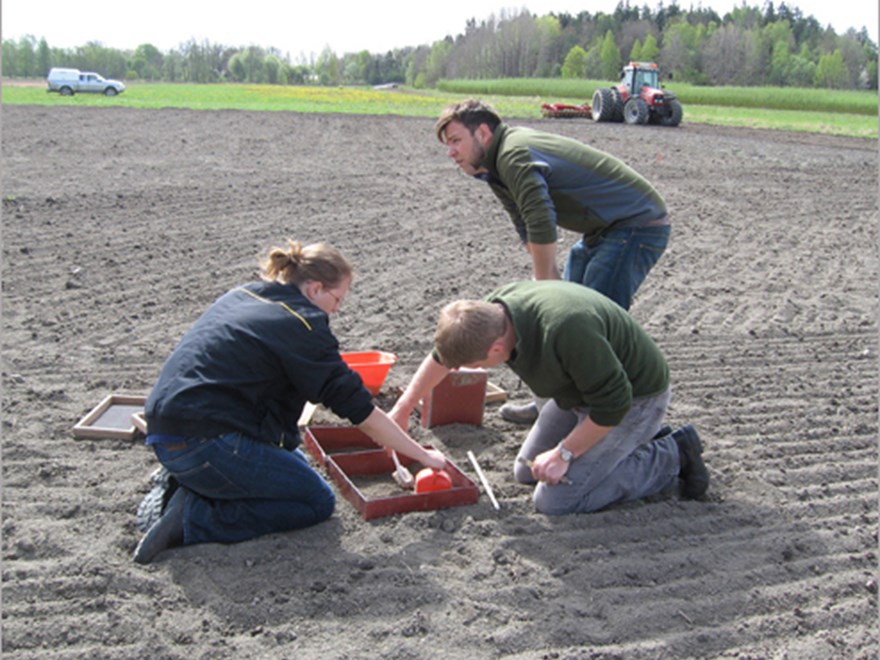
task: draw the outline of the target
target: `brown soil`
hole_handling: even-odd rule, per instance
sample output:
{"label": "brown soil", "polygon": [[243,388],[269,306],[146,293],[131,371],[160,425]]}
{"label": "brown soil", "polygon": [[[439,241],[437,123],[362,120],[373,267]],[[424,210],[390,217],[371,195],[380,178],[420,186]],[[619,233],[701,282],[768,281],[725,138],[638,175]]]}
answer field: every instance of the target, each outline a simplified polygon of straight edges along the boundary
{"label": "brown soil", "polygon": [[[704,440],[713,479],[707,502],[687,502],[670,497],[585,515],[550,518],[534,513],[528,489],[511,482],[512,461],[525,430],[503,422],[490,406],[482,428],[455,425],[415,434],[441,449],[474,478],[465,451],[474,450],[502,505],[497,513],[484,494],[476,505],[365,521],[342,499],[329,523],[232,546],[201,545],[168,552],[148,568],[134,565],[135,511],[156,461],[139,440],[74,440],[71,426],[110,392],[145,394],[177,339],[217,294],[255,275],[258,256],[286,237],[333,242],[357,263],[358,277],[351,299],[332,323],[345,350],[383,349],[399,355],[386,386],[403,386],[428,348],[438,307],[456,297],[480,297],[498,284],[530,275],[528,260],[488,187],[458,174],[432,136],[431,120],[383,117],[5,106],[3,110],[3,651],[11,658],[424,658],[586,658],[728,657],[869,658],[877,657],[877,280],[877,143],[873,141],[685,125],[676,130],[597,125],[585,120],[534,120],[530,124],[579,138],[624,158],[655,183],[673,210],[673,243],[640,291],[633,310],[670,358],[675,393],[670,422],[694,422]],[[490,377],[518,399],[529,395],[503,368]],[[576,237],[563,236],[561,254]]]}

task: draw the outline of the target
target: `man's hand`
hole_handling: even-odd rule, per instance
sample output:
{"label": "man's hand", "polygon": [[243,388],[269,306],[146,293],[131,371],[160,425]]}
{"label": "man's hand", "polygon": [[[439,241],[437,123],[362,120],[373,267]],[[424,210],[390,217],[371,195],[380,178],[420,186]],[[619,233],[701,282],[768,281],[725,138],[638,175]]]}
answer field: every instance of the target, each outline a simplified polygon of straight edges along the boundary
{"label": "man's hand", "polygon": [[565,439],[559,445],[536,456],[532,463],[532,473],[537,480],[552,484],[563,482],[568,478],[566,476],[570,463],[562,458],[559,446],[564,442],[565,448],[573,454],[573,460],[581,456],[601,441],[613,427],[599,426],[587,416],[581,423],[577,425]]}
{"label": "man's hand", "polygon": [[532,463],[531,469],[535,478],[540,481],[552,484],[557,484],[565,480],[565,476],[569,466],[568,462],[562,459],[557,448],[553,448],[536,456]]}
{"label": "man's hand", "polygon": [[535,280],[561,279],[556,263],[556,243],[542,244],[538,244],[527,242],[526,248],[531,256],[533,265],[533,276]]}
{"label": "man's hand", "polygon": [[400,398],[395,403],[388,415],[402,430],[407,431],[409,427],[409,420],[413,411],[422,399],[430,393],[433,388],[443,380],[450,370],[433,359],[432,355],[428,354],[424,359]]}

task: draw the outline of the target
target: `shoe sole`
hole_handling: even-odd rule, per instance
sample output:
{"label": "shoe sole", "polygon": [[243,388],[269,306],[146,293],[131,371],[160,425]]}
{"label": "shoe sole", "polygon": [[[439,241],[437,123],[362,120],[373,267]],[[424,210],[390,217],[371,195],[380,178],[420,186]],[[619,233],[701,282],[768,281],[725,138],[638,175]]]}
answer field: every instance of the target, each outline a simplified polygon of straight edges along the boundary
{"label": "shoe sole", "polygon": [[150,530],[144,535],[137,545],[133,554],[133,562],[140,564],[147,564],[152,562],[158,555],[166,550],[180,546],[183,541],[182,519],[183,515],[183,500],[186,492],[177,488],[176,497],[172,499],[162,516],[160,524],[152,526]]}
{"label": "shoe sole", "polygon": [[537,420],[537,416],[528,418],[520,417],[516,417],[508,415],[502,414],[501,416],[504,420],[512,423],[521,424],[532,424]]}
{"label": "shoe sole", "polygon": [[508,405],[502,406],[499,412],[500,416],[505,420],[512,423],[523,424],[529,424],[533,423],[537,420],[539,413],[535,404],[525,404],[521,406],[514,406],[508,407]]}
{"label": "shoe sole", "polygon": [[153,485],[152,489],[146,494],[138,506],[136,513],[136,526],[142,533],[146,533],[161,517],[167,505],[177,488],[177,481],[164,466],[160,466],[150,475],[150,480]]}

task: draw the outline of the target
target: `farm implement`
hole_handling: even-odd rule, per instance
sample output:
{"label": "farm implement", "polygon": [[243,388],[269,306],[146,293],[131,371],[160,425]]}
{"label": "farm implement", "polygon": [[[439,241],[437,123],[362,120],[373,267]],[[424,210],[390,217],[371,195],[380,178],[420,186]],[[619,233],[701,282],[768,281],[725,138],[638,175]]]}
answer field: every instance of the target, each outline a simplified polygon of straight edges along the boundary
{"label": "farm implement", "polygon": [[559,103],[541,104],[542,116],[546,118],[592,118],[592,110],[589,103],[585,103],[581,105],[575,105]]}

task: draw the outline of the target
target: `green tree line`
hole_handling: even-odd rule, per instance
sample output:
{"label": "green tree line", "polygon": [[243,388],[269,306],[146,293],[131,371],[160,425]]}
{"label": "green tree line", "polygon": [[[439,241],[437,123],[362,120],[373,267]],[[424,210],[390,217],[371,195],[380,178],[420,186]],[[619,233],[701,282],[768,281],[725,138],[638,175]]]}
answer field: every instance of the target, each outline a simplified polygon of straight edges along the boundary
{"label": "green tree line", "polygon": [[769,1],[761,8],[742,5],[721,17],[712,8],[682,9],[676,4],[636,7],[621,1],[613,13],[558,13],[536,16],[527,11],[504,11],[481,21],[468,19],[464,32],[430,44],[408,47],[377,54],[364,51],[339,55],[328,49],[308,60],[294,61],[276,49],[256,46],[233,47],[192,40],[164,53],[147,42],[133,51],[113,49],[94,41],[72,49],[53,48],[44,40],[30,35],[1,43],[4,77],[44,77],[52,66],[74,67],[119,79],[195,83],[239,82],[269,84],[314,84],[321,85],[398,83],[431,88],[441,79],[553,78],[557,77],[614,80],[626,60],[657,61],[666,76],[695,85],[786,86],[844,89],[877,89],[877,47],[864,28],[840,35],[798,9]]}

